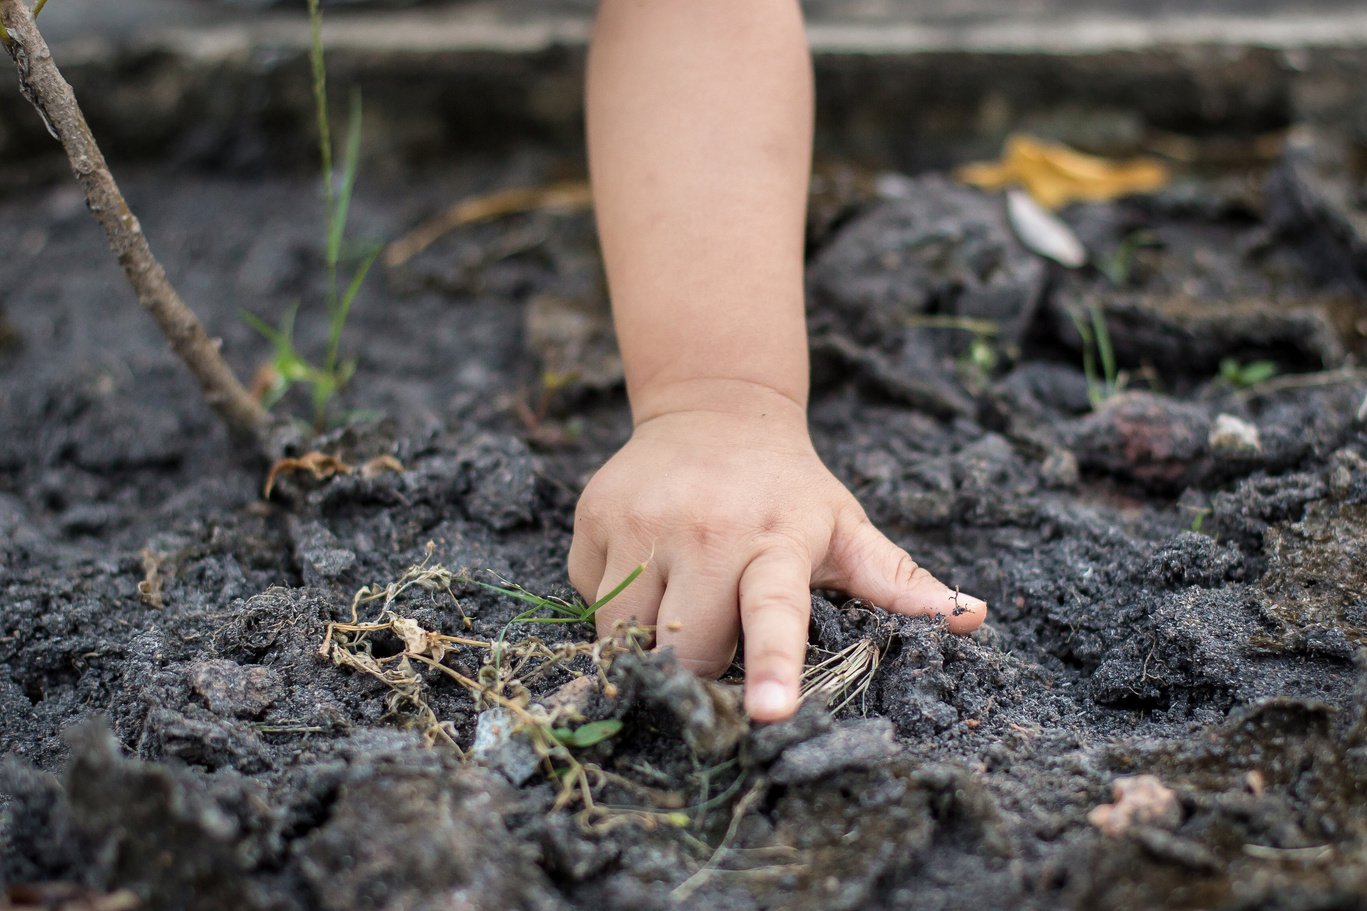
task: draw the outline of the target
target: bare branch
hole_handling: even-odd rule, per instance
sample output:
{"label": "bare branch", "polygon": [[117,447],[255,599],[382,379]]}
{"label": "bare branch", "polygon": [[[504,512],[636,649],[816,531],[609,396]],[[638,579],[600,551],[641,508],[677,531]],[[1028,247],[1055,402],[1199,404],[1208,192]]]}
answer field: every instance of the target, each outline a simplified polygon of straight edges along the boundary
{"label": "bare branch", "polygon": [[102,228],[142,306],[150,313],[176,353],[195,376],[210,406],[236,435],[253,436],[265,425],[266,415],[259,403],[244,389],[193,312],[183,302],[152,253],[136,217],[131,213],[79,108],[72,89],[59,72],[24,0],[0,0],[0,21],[8,40],[0,43],[16,63],[21,91],[40,113],[50,133],[61,142],[90,209]]}

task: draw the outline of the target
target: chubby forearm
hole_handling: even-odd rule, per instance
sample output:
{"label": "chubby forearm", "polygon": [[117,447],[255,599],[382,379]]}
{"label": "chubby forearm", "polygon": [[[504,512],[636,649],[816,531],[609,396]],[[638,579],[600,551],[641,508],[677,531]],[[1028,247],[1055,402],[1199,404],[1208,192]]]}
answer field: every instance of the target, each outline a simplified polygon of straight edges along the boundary
{"label": "chubby forearm", "polygon": [[602,0],[589,68],[589,144],[595,203],[635,425],[631,438],[589,481],[579,500],[569,561],[570,580],[588,602],[604,598],[644,560],[648,566],[595,614],[600,635],[618,634],[624,622],[655,628],[656,644],[699,673],[718,675],[729,665],[743,629],[747,711],[757,721],[774,721],[795,711],[806,650],[811,587],[834,588],[905,614],[944,616],[951,630],[964,632],[980,624],[986,605],[944,586],[874,528],[852,495],[820,462],[807,429],[808,360],[803,301],[803,240],[812,128],[812,75],[797,0]]}
{"label": "chubby forearm", "polygon": [[602,0],[590,57],[588,87],[588,137],[594,198],[616,324],[636,423],[677,410],[764,408],[767,399],[787,399],[802,409],[807,401],[808,365],[803,303],[803,239],[812,132],[811,65],[797,0]]}

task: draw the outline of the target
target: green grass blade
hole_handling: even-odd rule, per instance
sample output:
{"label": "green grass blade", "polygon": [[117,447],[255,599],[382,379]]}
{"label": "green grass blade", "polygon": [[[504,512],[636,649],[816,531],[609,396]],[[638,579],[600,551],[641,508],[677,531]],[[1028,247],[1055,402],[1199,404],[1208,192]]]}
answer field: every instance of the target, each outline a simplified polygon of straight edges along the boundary
{"label": "green grass blade", "polygon": [[326,84],[326,75],[322,34],[322,16],[318,0],[307,0],[310,29],[310,49],[309,54],[312,73],[312,90],[314,98],[320,156],[323,174],[325,209],[330,220],[334,206],[334,198],[332,181],[333,157]]}
{"label": "green grass blade", "polygon": [[550,617],[536,616],[534,610],[519,615],[511,620],[509,624],[516,623],[547,625],[560,625],[587,622],[585,617],[577,614],[572,616],[567,615]]}
{"label": "green grass blade", "polygon": [[595,616],[597,611],[617,597],[643,573],[647,567],[648,560],[637,565],[621,582],[605,595],[586,608],[583,615],[582,619],[589,620]]}
{"label": "green grass blade", "polygon": [[242,309],[239,313],[240,318],[274,345],[278,350],[290,346],[289,340],[281,330],[274,327],[249,311]]}
{"label": "green grass blade", "polygon": [[336,392],[336,386],[330,374],[323,372],[314,372],[309,381],[312,387],[311,397],[314,411],[314,431],[320,433],[326,429],[327,405]]}
{"label": "green grass blade", "polygon": [[33,9],[32,14],[35,20],[42,11],[48,0],[37,0]]}
{"label": "green grass blade", "polygon": [[362,116],[362,106],[360,93],[354,90],[351,96],[351,108],[346,143],[342,165],[343,171],[342,179],[337,195],[328,215],[327,262],[334,269],[339,260],[351,200],[358,173]]}
{"label": "green grass blade", "polygon": [[[531,605],[536,609],[545,609],[550,610],[568,619],[577,619],[581,613],[572,607],[560,601],[539,596],[520,588],[498,586],[472,579],[471,582],[477,586]],[[510,622],[524,622],[522,614]]]}
{"label": "green grass blade", "polygon": [[1114,351],[1103,311],[1099,306],[1092,305],[1089,309],[1097,349],[1101,362],[1102,373],[1105,383],[1105,395],[1109,396],[1117,391],[1118,374]]}
{"label": "green grass blade", "polygon": [[285,339],[289,341],[291,350],[293,347],[293,337],[294,327],[299,307],[299,301],[291,301],[287,307],[281,322],[281,331]]}
{"label": "green grass blade", "polygon": [[1088,391],[1089,400],[1094,408],[1100,405],[1104,397],[1097,376],[1092,331],[1085,321],[1079,316],[1070,312],[1069,315],[1082,341],[1083,370]]}
{"label": "green grass blade", "polygon": [[[531,609],[522,612],[510,620],[504,631],[513,624],[522,623],[547,625],[592,622],[598,610],[618,596],[643,573],[648,565],[647,561],[640,564],[608,593],[590,605],[577,605],[536,595],[520,587],[507,587],[490,584],[471,579],[474,584],[487,590],[507,596],[531,605]],[[536,616],[538,610],[549,610],[554,616]]]}
{"label": "green grass blade", "polygon": [[330,323],[327,356],[325,368],[328,373],[334,376],[340,386],[343,381],[337,369],[337,361],[341,333],[347,320],[351,307],[368,273],[382,251],[382,247],[377,246],[365,259],[355,272],[349,285],[331,316]]}

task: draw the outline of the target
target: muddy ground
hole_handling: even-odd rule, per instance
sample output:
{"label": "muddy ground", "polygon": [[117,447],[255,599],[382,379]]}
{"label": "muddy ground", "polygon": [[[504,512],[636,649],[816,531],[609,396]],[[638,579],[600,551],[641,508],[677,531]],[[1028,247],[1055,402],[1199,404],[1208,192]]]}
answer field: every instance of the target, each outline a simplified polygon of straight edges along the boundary
{"label": "muddy ground", "polygon": [[[617,734],[554,764],[589,769],[595,812],[531,764],[517,737],[466,763],[480,707],[456,680],[410,661],[420,698],[319,655],[329,621],[347,619],[353,592],[425,560],[543,593],[569,595],[564,564],[577,492],[630,428],[596,302],[602,293],[587,214],[539,211],[463,228],[369,282],[345,334],[359,367],[341,405],[349,426],[297,444],[360,463],[390,454],[405,471],[284,480],[263,500],[264,465],[235,452],[126,291],[78,196],[61,183],[0,198],[0,710],[0,882],[14,907],[294,909],[559,908],[1354,908],[1367,906],[1367,425],[1364,415],[1361,189],[1343,194],[1295,155],[1264,171],[1183,180],[1152,198],[1073,207],[1065,214],[1107,268],[1068,273],[1023,251],[1004,224],[1000,200],[932,175],[890,178],[829,171],[819,182],[812,223],[813,430],[818,449],[886,531],[938,574],[990,600],[990,623],[961,639],[929,621],[889,618],[828,593],[814,597],[813,661],[866,638],[882,655],[867,691],[832,717],[814,699],[793,722],[745,732],[729,714],[728,690],[701,690],[660,657],[624,656],[577,706],[585,718],[621,721]],[[173,275],[244,375],[270,357],[238,310],[273,318],[301,299],[300,344],[319,350],[320,206],[308,176],[221,175],[192,162],[124,176],[129,197]],[[552,159],[533,153],[422,178],[363,184],[356,208],[359,238],[389,240],[465,193],[564,177]],[[393,600],[395,615],[469,639],[587,641],[591,627],[506,625],[525,606],[457,577],[450,591],[411,589]],[[1088,817],[1120,778],[1154,774],[1173,794],[1106,835]],[[1087,378],[1078,328],[1095,308],[1106,317],[1124,388]],[[584,656],[551,666],[526,686],[539,697],[594,669]],[[395,667],[405,643],[385,631],[364,637],[369,656]],[[487,651],[455,644],[444,665],[478,679]],[[545,368],[577,374],[533,417]],[[1278,375],[1246,389],[1247,365],[1275,360]]]}

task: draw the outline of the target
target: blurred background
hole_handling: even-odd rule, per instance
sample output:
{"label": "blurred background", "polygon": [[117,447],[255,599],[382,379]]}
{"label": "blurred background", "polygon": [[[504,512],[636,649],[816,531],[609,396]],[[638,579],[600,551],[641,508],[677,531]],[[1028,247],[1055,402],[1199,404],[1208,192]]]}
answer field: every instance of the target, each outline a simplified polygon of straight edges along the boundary
{"label": "blurred background", "polygon": [[[996,154],[1008,133],[1027,131],[1105,155],[1153,152],[1200,165],[1266,157],[1266,137],[1299,122],[1331,129],[1359,146],[1366,135],[1367,9],[1359,0],[1158,0],[1142,4],[1115,0],[807,0],[808,22],[818,71],[820,155],[914,172]],[[51,0],[40,23],[112,158],[202,162],[221,169],[254,169],[312,162],[304,0]],[[332,89],[339,99],[358,86],[367,100],[365,149],[372,168],[410,168],[461,153],[488,153],[538,143],[573,157],[580,144],[582,62],[594,5],[592,0],[324,0]],[[44,160],[55,151],[14,90],[0,86],[0,155],[12,163]]]}

